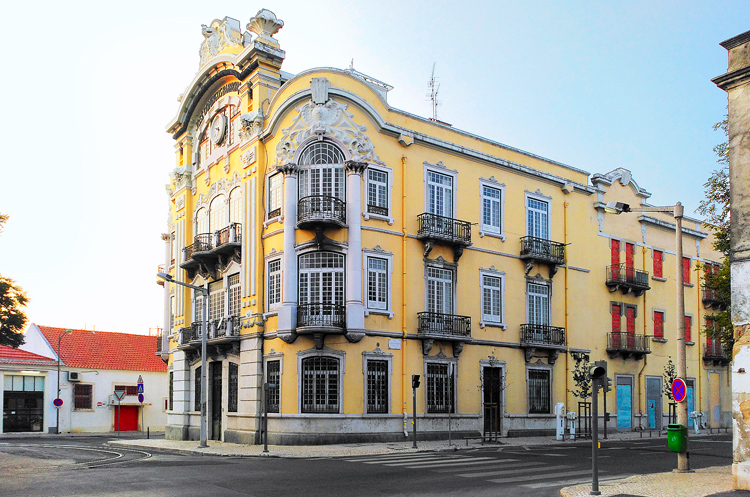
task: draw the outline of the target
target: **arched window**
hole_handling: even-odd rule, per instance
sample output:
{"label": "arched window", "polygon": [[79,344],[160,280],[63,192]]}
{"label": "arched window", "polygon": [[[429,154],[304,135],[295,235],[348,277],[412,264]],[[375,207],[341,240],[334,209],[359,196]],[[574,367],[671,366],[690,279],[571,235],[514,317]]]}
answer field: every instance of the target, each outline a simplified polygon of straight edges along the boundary
{"label": "arched window", "polygon": [[238,187],[233,189],[230,193],[229,200],[229,223],[241,223],[241,188]]}
{"label": "arched window", "polygon": [[227,226],[226,207],[225,195],[218,195],[211,201],[210,208],[209,232],[213,232],[221,229]]}
{"label": "arched window", "polygon": [[209,233],[208,213],[206,208],[200,208],[196,214],[196,235],[207,233]]}
{"label": "arched window", "polygon": [[345,157],[342,151],[331,142],[321,141],[311,144],[303,150],[297,162],[300,167],[299,194],[299,199],[309,196],[324,196],[335,197],[345,201],[345,194],[344,167]]}

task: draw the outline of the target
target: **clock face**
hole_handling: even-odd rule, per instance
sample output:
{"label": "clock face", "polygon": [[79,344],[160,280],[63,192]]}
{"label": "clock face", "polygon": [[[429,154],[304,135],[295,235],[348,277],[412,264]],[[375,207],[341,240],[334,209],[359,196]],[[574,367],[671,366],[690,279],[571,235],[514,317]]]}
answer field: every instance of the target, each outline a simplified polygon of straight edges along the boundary
{"label": "clock face", "polygon": [[224,140],[226,129],[226,118],[224,114],[217,114],[212,120],[210,126],[210,138],[213,143],[218,145]]}

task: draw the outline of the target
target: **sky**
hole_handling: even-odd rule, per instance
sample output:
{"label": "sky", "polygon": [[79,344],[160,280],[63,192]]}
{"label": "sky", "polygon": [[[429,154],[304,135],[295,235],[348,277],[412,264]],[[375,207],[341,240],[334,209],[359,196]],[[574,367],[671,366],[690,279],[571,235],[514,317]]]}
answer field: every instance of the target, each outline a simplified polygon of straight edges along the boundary
{"label": "sky", "polygon": [[167,183],[174,164],[174,142],[164,129],[178,110],[178,98],[198,70],[201,26],[225,15],[239,20],[243,28],[262,7],[272,10],[286,25],[276,36],[287,55],[281,70],[292,73],[319,66],[355,69],[394,86],[388,97],[390,106],[431,118],[427,84],[433,68],[440,84],[438,118],[461,129],[592,173],[604,173],[618,167],[629,169],[638,185],[650,192],[653,205],[671,205],[680,200],[692,217],[703,195],[703,184],[717,165],[712,150],[724,137],[711,127],[726,114],[727,95],[709,80],[726,72],[727,52],[718,43],[750,29],[750,2],[682,1],[508,1],[466,2],[389,0],[375,2],[243,1],[133,1],[125,2],[4,2],[0,10],[6,36],[0,91],[5,98],[0,130],[4,155],[0,170],[0,212],[11,216],[0,238],[0,275],[14,279],[32,299],[26,309],[29,321],[48,326],[142,333],[163,325],[162,290],[155,282],[156,267],[164,260],[164,245],[159,235],[167,230]]}

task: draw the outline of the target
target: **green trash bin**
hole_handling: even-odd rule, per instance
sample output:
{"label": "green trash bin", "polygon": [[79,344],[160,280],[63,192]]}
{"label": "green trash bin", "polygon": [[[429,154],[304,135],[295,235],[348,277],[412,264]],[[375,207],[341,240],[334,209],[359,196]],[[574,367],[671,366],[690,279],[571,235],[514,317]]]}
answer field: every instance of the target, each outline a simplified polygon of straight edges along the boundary
{"label": "green trash bin", "polygon": [[685,452],[687,445],[687,436],[688,428],[679,424],[669,424],[667,428],[668,450],[674,452]]}

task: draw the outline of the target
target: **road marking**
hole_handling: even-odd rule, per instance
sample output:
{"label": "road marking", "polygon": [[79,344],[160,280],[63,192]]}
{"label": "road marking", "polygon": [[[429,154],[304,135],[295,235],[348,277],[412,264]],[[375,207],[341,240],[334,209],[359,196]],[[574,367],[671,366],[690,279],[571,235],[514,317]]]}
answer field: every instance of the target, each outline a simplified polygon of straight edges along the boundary
{"label": "road marking", "polygon": [[487,481],[495,483],[509,483],[523,481],[528,481],[534,478],[539,479],[543,479],[572,476],[586,474],[590,473],[590,470],[584,470],[582,471],[561,472],[557,473],[548,473],[531,477],[527,476],[516,477],[500,479],[492,479]]}
{"label": "road marking", "polygon": [[[535,489],[562,486],[567,486],[583,484],[591,484],[593,480],[589,479],[576,479],[564,481],[546,482],[522,485],[523,487]],[[633,476],[632,474],[624,474],[620,475],[614,475],[599,479],[600,483],[622,479],[624,479]]]}
{"label": "road marking", "polygon": [[464,459],[448,461],[444,460],[440,462],[434,462],[414,463],[410,462],[400,463],[395,463],[383,464],[386,466],[404,466],[410,469],[418,469],[445,466],[457,466],[481,464],[487,463],[486,459],[494,459],[491,457],[484,457],[480,458],[472,458],[473,460]]}
{"label": "road marking", "polygon": [[432,454],[428,456],[422,455],[424,456],[400,457],[393,457],[385,459],[379,459],[375,460],[367,459],[363,459],[353,460],[349,459],[346,461],[353,462],[359,462],[367,464],[380,464],[388,462],[408,461],[412,461],[435,460],[440,458]]}
{"label": "road marking", "polygon": [[[487,470],[491,469],[496,470],[500,468],[523,467],[542,465],[546,463],[540,462],[535,463],[523,462],[517,462],[519,459],[497,459],[493,461],[484,461],[477,463],[479,467],[473,468],[475,470]],[[440,470],[444,472],[452,472],[465,471],[468,469],[464,467],[457,468],[447,468]],[[502,464],[500,463],[513,462],[516,464]]]}
{"label": "road marking", "polygon": [[[468,478],[475,478],[491,476],[499,476],[512,474],[529,473],[540,471],[540,468],[533,467],[535,468],[505,469],[498,471],[465,473],[456,475],[458,476]],[[568,465],[561,465],[557,466],[549,466],[544,468],[545,471],[572,468]]]}

